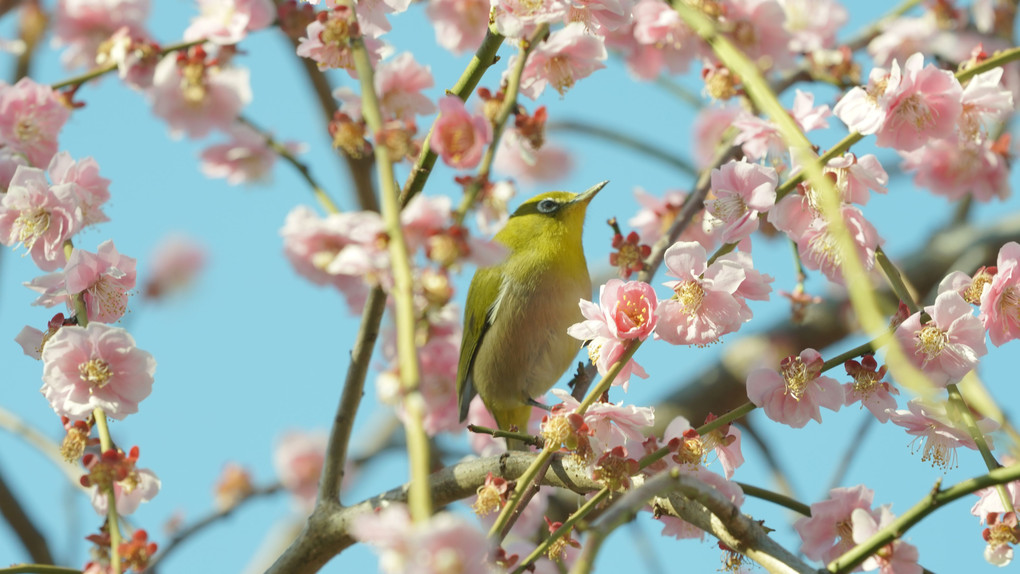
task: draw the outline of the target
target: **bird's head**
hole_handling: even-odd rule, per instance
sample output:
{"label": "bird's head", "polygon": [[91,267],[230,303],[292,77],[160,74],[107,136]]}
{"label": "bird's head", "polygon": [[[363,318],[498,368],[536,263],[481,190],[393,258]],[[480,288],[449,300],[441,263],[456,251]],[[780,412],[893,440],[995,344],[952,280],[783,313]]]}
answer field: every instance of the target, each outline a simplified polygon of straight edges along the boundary
{"label": "bird's head", "polygon": [[565,241],[575,237],[579,243],[588,204],[594,197],[608,182],[604,180],[579,194],[563,191],[550,191],[535,196],[524,202],[512,215],[504,228],[496,238],[513,249],[538,241],[551,239]]}

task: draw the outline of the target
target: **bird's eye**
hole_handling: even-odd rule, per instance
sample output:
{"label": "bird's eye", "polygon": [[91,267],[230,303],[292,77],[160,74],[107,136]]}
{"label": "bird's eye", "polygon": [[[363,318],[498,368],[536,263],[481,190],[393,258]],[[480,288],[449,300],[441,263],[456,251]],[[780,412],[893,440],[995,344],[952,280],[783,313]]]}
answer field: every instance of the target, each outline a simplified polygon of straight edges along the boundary
{"label": "bird's eye", "polygon": [[559,203],[552,199],[544,199],[538,203],[537,208],[540,213],[544,213],[546,214],[554,212],[559,206]]}

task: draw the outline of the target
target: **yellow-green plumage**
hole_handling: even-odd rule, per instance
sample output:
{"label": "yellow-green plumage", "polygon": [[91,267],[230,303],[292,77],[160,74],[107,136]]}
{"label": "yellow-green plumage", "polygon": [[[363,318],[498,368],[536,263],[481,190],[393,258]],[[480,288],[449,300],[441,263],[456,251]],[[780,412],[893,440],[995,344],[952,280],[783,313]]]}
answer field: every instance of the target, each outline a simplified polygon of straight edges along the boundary
{"label": "yellow-green plumage", "polygon": [[[517,209],[494,239],[508,248],[508,256],[501,264],[477,270],[468,292],[457,381],[461,421],[466,417],[468,406],[475,393],[479,394],[501,430],[509,430],[513,425],[525,432],[531,409],[529,401],[544,394],[569,367],[581,344],[566,333],[569,326],[582,320],[577,301],[591,297],[591,284],[581,243],[582,229],[588,202],[604,186],[604,182],[579,195],[560,191],[544,193],[530,199]],[[511,448],[523,448],[517,441],[509,441]]]}

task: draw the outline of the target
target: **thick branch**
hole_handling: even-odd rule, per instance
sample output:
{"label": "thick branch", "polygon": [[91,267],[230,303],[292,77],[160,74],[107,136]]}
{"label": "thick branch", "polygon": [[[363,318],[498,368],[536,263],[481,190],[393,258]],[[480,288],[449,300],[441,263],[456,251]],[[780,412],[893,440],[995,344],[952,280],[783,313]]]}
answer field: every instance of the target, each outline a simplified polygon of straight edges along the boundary
{"label": "thick branch", "polygon": [[28,515],[13,492],[9,488],[1,473],[0,475],[0,513],[8,523],[17,537],[31,558],[33,562],[41,564],[53,564],[53,558],[45,538]]}

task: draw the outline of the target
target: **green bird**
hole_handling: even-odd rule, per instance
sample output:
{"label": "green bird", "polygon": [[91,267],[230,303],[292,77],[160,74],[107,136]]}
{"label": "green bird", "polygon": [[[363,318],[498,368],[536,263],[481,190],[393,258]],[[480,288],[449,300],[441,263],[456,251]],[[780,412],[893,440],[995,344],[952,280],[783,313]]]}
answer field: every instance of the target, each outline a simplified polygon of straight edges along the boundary
{"label": "green bird", "polygon": [[[608,182],[604,181],[579,194],[562,191],[545,192],[527,200],[511,216],[506,225],[494,238],[508,249],[508,256],[498,265],[477,269],[468,291],[457,377],[457,388],[461,422],[466,418],[470,402],[477,393],[502,430],[516,429],[526,432],[534,398],[544,395],[571,365],[581,343],[567,334],[567,328],[583,319],[578,306],[579,299],[590,299],[592,289],[582,245],[582,232],[587,206],[592,199]],[[520,450],[526,447],[520,441],[508,440],[508,448]]]}

